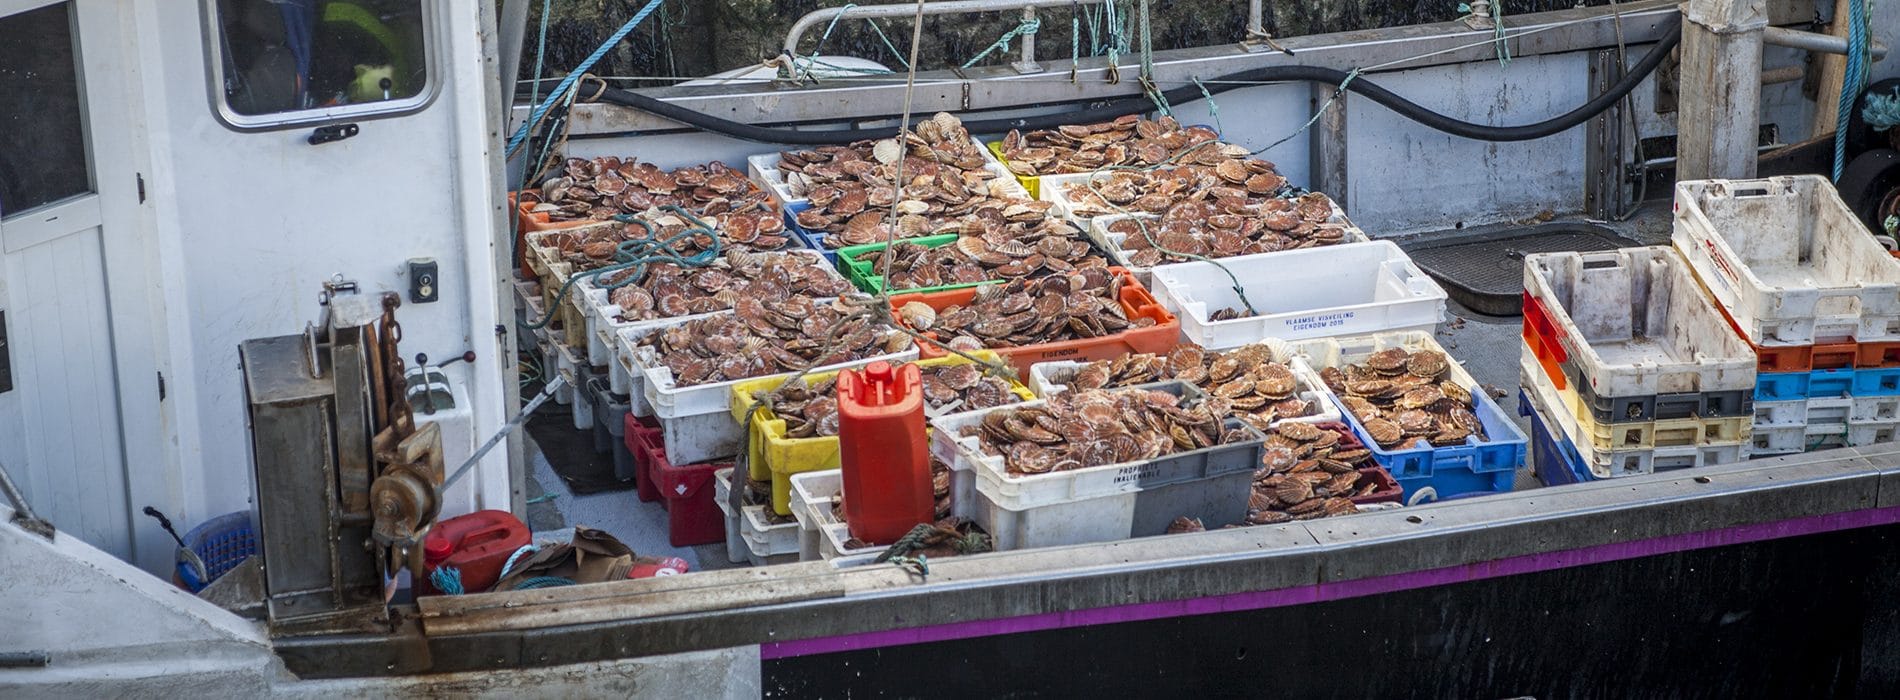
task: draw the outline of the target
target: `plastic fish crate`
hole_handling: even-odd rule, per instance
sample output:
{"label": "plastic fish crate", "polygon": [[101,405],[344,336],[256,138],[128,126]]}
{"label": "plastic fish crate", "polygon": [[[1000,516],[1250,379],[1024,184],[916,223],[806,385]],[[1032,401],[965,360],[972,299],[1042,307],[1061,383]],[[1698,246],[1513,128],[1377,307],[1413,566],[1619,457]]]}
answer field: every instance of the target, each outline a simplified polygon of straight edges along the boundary
{"label": "plastic fish crate", "polygon": [[[1568,252],[1532,254],[1524,259],[1525,294],[1537,303],[1525,305],[1526,327],[1555,334],[1546,337],[1559,348],[1560,363],[1571,363],[1576,369],[1579,388],[1589,386],[1593,405],[1629,396],[1653,402],[1658,395],[1699,394],[1703,392],[1745,392],[1755,384],[1756,359],[1750,345],[1737,336],[1696,281],[1688,265],[1669,247],[1646,247],[1587,253]],[[1636,413],[1635,420],[1657,418],[1653,411]],[[1632,411],[1615,412],[1612,405],[1611,417],[1631,415]]]}
{"label": "plastic fish crate", "polygon": [[797,522],[771,523],[765,507],[758,505],[745,505],[740,515],[740,530],[747,552],[747,560],[754,567],[798,561],[799,549],[799,526]]}
{"label": "plastic fish crate", "polygon": [[1012,509],[979,487],[974,521],[990,534],[998,551],[1103,542],[1164,534],[1172,521],[1181,516],[1200,519],[1210,529],[1243,522],[1251,492],[1251,473],[1245,471],[1210,476],[1199,480],[1119,493]]}
{"label": "plastic fish crate", "polygon": [[[1156,297],[1165,309],[1179,317],[1184,338],[1211,349],[1227,349],[1271,338],[1291,340],[1406,330],[1432,331],[1443,318],[1447,294],[1437,283],[1415,266],[1400,248],[1387,240],[1223,259],[1219,263],[1195,262],[1158,266],[1152,272]],[[1244,308],[1222,266],[1238,279],[1259,316],[1221,321],[1210,320],[1213,313],[1226,308]]]}
{"label": "plastic fish crate", "polygon": [[[876,260],[859,262],[857,257],[868,252],[882,252],[889,245],[882,242],[841,248],[837,251],[839,267],[856,288],[867,293],[876,294],[883,291],[884,278],[876,272]],[[966,288],[1003,282],[998,279],[972,283],[963,283],[897,290],[892,291],[906,294],[925,293]],[[961,237],[958,233],[945,234],[907,239],[903,241],[930,248],[936,248],[953,244]]]}
{"label": "plastic fish crate", "polygon": [[[1260,436],[1254,441],[1227,444],[1167,455],[1151,460],[1105,465],[1067,471],[1030,475],[1010,475],[1002,457],[983,454],[978,437],[960,435],[962,427],[978,425],[989,412],[1044,405],[1045,400],[933,418],[930,452],[954,470],[967,468],[975,473],[977,497],[1008,511],[1023,511],[1041,506],[1074,502],[1145,491],[1173,484],[1206,482],[1233,473],[1251,474],[1260,465],[1264,449],[1264,436],[1235,420],[1231,427],[1237,426],[1251,435]],[[1130,387],[1165,391],[1184,398],[1201,396],[1199,390],[1183,382],[1169,381]],[[979,518],[978,522],[994,535],[999,534]]]}
{"label": "plastic fish crate", "polygon": [[714,502],[716,488],[713,484],[713,473],[734,466],[729,462],[677,465],[668,459],[658,430],[643,428],[628,434],[635,442],[635,460],[642,463],[642,473],[654,475],[656,484],[667,505],[670,544],[675,547],[692,546],[719,542],[724,535],[724,519],[722,511]]}
{"label": "plastic fish crate", "polygon": [[[1158,215],[1145,214],[1100,215],[1089,219],[1086,230],[1091,240],[1109,255],[1114,264],[1126,267],[1145,285],[1151,282],[1152,268],[1135,266],[1129,260],[1135,250],[1124,248],[1128,235],[1110,231],[1108,227],[1121,220],[1142,219],[1150,221],[1151,233],[1157,233],[1152,228],[1160,219]],[[1352,223],[1337,203],[1328,198],[1334,213],[1326,223],[1343,226],[1344,237],[1337,245],[1366,242],[1371,240],[1365,232]],[[1274,253],[1263,253],[1259,255],[1270,255]],[[1215,255],[1216,259],[1226,259]]]}
{"label": "plastic fish crate", "polygon": [[731,481],[737,467],[728,467],[714,472],[715,493],[714,503],[721,512],[725,523],[725,543],[727,560],[734,564],[749,563],[749,551],[741,529],[741,514],[735,510],[731,501]]}
{"label": "plastic fish crate", "polygon": [[1757,428],[1751,435],[1751,454],[1756,457],[1803,453],[1807,451],[1844,447],[1848,446],[1849,424],[1810,424],[1793,426]]}
{"label": "plastic fish crate", "polygon": [[[646,335],[671,326],[651,326],[630,330],[622,334],[642,378],[639,382],[647,403],[663,428],[668,459],[677,463],[689,463],[733,456],[746,447],[747,429],[733,418],[730,405],[730,391],[738,382],[775,377],[783,378],[792,374],[788,372],[741,380],[731,380],[684,387],[677,386],[670,370],[649,357],[650,350],[633,345]],[[877,355],[854,361],[812,368],[820,372],[868,364],[879,360],[897,363],[917,358],[915,347],[902,352]]]}
{"label": "plastic fish crate", "polygon": [[778,167],[781,160],[779,151],[750,156],[746,159],[748,175],[753,181],[761,185],[783,209],[795,204],[807,204],[809,199],[792,194],[782,171]]}
{"label": "plastic fish crate", "polygon": [[[1341,409],[1329,399],[1323,383],[1315,372],[1298,358],[1286,357],[1283,350],[1275,354],[1275,359],[1288,365],[1296,380],[1296,396],[1311,403],[1317,411],[1313,415],[1275,419],[1270,425],[1286,422],[1321,423],[1342,423]],[[1088,363],[1069,361],[1041,363],[1030,368],[1030,388],[1038,398],[1051,398],[1068,390],[1066,383],[1075,371]]]}
{"label": "plastic fish crate", "polygon": [[[1342,411],[1349,426],[1373,453],[1375,461],[1390,471],[1402,485],[1427,483],[1418,480],[1444,472],[1449,475],[1443,482],[1448,489],[1477,488],[1482,477],[1461,478],[1458,474],[1488,474],[1496,472],[1512,472],[1524,466],[1527,438],[1511,419],[1503,413],[1487,392],[1434,338],[1430,331],[1402,331],[1341,338],[1320,338],[1293,343],[1293,352],[1304,357],[1304,361],[1315,370],[1362,362],[1373,353],[1387,349],[1430,350],[1446,354],[1449,380],[1471,392],[1475,414],[1489,437],[1485,442],[1469,436],[1462,445],[1392,450],[1381,448],[1372,441],[1359,420],[1348,411]],[[1438,489],[1441,497],[1448,496],[1447,489]],[[1408,499],[1413,488],[1407,485]]]}
{"label": "plastic fish crate", "polygon": [[1681,182],[1676,187],[1673,242],[1750,341],[1758,345],[1807,345],[1838,340],[1877,342],[1900,340],[1900,263],[1887,254],[1824,177],[1810,175],[1732,181],[1716,180]]}
{"label": "plastic fish crate", "polygon": [[1725,419],[1716,423],[1713,435],[1707,431],[1709,423],[1677,425],[1669,421],[1656,421],[1651,429],[1638,434],[1649,444],[1599,446],[1584,437],[1586,428],[1559,403],[1568,400],[1536,371],[1536,367],[1527,360],[1520,364],[1520,415],[1526,406],[1533,406],[1547,421],[1556,420],[1550,426],[1579,457],[1586,470],[1595,478],[1614,478],[1652,473],[1656,471],[1744,461],[1749,455],[1749,439],[1753,432],[1749,417]]}
{"label": "plastic fish crate", "polygon": [[1571,380],[1564,385],[1576,392],[1578,405],[1588,408],[1595,422],[1604,424],[1687,418],[1724,418],[1750,415],[1754,392],[1753,387],[1728,391],[1616,397],[1597,396],[1589,385],[1576,379],[1579,375],[1573,362],[1559,363],[1564,375]]}
{"label": "plastic fish crate", "polygon": [[1549,420],[1544,417],[1542,408],[1535,406],[1528,393],[1520,389],[1518,410],[1520,415],[1528,418],[1530,423],[1531,453],[1534,473],[1547,486],[1557,486],[1598,480],[1585,464],[1573,445],[1560,433],[1554,433]]}
{"label": "plastic fish crate", "polygon": [[1052,212],[1073,221],[1086,230],[1090,227],[1090,220],[1096,217],[1128,213],[1142,213],[1131,209],[1125,212],[1115,211],[1111,209],[1100,209],[1078,204],[1067,195],[1065,189],[1068,185],[1084,183],[1107,178],[1111,171],[1099,171],[1091,173],[1049,175],[1039,176],[1038,191],[1034,198],[1053,203]]}
{"label": "plastic fish crate", "polygon": [[852,564],[865,564],[888,548],[888,545],[869,545],[855,548],[848,546],[851,537],[848,524],[840,522],[820,526],[819,554],[821,559],[843,564],[842,560],[850,559]]}
{"label": "plastic fish crate", "polygon": [[1786,401],[1816,398],[1846,397],[1852,393],[1855,383],[1855,370],[1845,369],[1808,371],[1806,372],[1780,373],[1767,373],[1759,375],[1754,395],[1757,401]]}
{"label": "plastic fish crate", "polygon": [[[1030,198],[1040,198],[1042,180],[1046,177],[1053,178],[1094,175],[1112,171],[1098,169],[1079,173],[1053,174],[1038,176],[1020,175],[1008,169],[1008,160],[1004,153],[1002,139],[992,141],[977,140],[997,163],[1003,166],[1025,190]],[[1212,125],[1197,124],[1189,126],[1206,128],[1218,132]]]}
{"label": "plastic fish crate", "polygon": [[[575,283],[573,294],[579,296],[586,323],[589,340],[589,361],[596,366],[611,366],[614,352],[615,339],[620,331],[638,326],[661,324],[709,315],[713,312],[638,321],[619,320],[620,308],[611,302],[611,293],[598,284],[598,277],[590,277]],[[809,258],[811,266],[825,270],[828,274],[839,279],[845,278],[816,251],[801,249],[787,249],[767,254],[786,254]]]}
{"label": "plastic fish crate", "polygon": [[800,561],[820,560],[820,541],[823,537],[821,530],[822,526],[838,522],[832,511],[834,500],[842,490],[842,475],[840,470],[827,470],[796,474],[791,477],[791,498],[792,514],[800,527]]}
{"label": "plastic fish crate", "polygon": [[[784,375],[772,378],[740,381],[731,387],[729,395],[731,416],[736,423],[745,424],[749,419],[748,442],[748,459],[757,470],[753,477],[760,479],[770,478],[772,482],[772,508],[781,515],[791,515],[791,479],[796,474],[842,468],[839,438],[835,436],[800,438],[786,437],[786,422],[768,409],[762,409],[755,415],[756,395],[773,391],[784,382]],[[921,367],[930,367],[969,364],[969,360],[954,355],[941,358],[915,361]],[[1022,401],[1034,401],[1036,396],[1019,383],[1012,381],[1011,391]],[[836,371],[808,373],[805,380],[812,384],[836,377]],[[983,359],[992,359],[996,356],[987,350],[970,354]]]}
{"label": "plastic fish crate", "polygon": [[[1019,380],[1027,381],[1027,370],[1037,363],[1054,360],[1084,360],[1113,359],[1129,353],[1165,353],[1179,342],[1180,326],[1175,316],[1163,308],[1148,291],[1121,268],[1109,268],[1120,280],[1120,306],[1128,319],[1147,318],[1155,321],[1154,325],[1144,328],[1131,327],[1118,333],[1100,337],[991,349],[1019,369]],[[940,312],[952,306],[966,304],[975,296],[976,288],[967,288],[932,293],[906,294],[891,297],[890,302],[893,312],[910,301],[919,301]],[[931,342],[920,343],[921,356],[926,359],[948,356],[949,352]],[[923,334],[935,338],[934,331]]]}
{"label": "plastic fish crate", "polygon": [[[1752,424],[1754,430],[1795,426],[1847,423],[1855,417],[1860,400],[1848,397],[1756,402]],[[1893,420],[1900,419],[1891,415],[1885,419],[1869,416],[1868,420]]]}

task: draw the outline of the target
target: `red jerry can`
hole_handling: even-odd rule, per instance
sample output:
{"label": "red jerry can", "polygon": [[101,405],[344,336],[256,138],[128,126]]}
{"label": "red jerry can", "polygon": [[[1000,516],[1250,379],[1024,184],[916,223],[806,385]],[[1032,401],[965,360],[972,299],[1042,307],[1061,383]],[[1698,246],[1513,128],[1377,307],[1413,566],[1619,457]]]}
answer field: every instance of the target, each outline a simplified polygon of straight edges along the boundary
{"label": "red jerry can", "polygon": [[851,536],[868,543],[891,544],[918,525],[933,521],[934,502],[925,429],[920,370],[914,363],[894,367],[880,360],[861,370],[843,370],[838,377],[840,423],[839,434],[846,518]]}
{"label": "red jerry can", "polygon": [[[453,567],[458,571],[463,590],[468,593],[485,592],[499,581],[502,568],[515,552],[532,541],[532,534],[523,522],[507,511],[483,510],[438,522],[424,539],[425,570],[432,574],[440,567]],[[415,583],[419,595],[439,594],[428,576]]]}

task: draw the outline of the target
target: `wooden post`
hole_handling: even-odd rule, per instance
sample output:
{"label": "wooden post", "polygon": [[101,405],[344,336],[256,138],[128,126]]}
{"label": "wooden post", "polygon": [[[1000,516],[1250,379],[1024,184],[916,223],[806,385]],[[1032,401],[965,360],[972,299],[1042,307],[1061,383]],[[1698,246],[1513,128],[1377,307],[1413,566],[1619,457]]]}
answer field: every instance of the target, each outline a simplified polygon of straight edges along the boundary
{"label": "wooden post", "polygon": [[1756,150],[1759,126],[1762,35],[1767,23],[1766,0],[1691,0],[1685,6],[1682,30],[1677,179],[1752,178],[1756,173]]}
{"label": "wooden post", "polygon": [[[1845,77],[1846,56],[1828,53],[1813,53],[1814,57],[1819,60],[1820,68],[1815,103],[1815,110],[1810,137],[1818,137],[1830,134],[1837,128],[1838,105]],[[1845,38],[1849,35],[1850,13],[1850,0],[1835,0],[1832,19],[1827,32],[1831,35]]]}

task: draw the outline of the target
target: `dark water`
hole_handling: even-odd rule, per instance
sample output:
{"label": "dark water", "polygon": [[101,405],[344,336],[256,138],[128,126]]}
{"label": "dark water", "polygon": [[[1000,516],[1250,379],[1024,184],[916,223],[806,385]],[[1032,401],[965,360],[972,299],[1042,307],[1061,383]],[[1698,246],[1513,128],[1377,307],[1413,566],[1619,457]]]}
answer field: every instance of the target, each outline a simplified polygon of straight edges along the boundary
{"label": "dark water", "polygon": [[[699,76],[758,63],[778,53],[786,32],[797,18],[815,9],[843,6],[843,0],[670,0],[592,71],[601,76]],[[1266,25],[1277,37],[1369,29],[1452,20],[1461,15],[1454,0],[1269,0],[1265,7]],[[548,35],[543,76],[560,76],[581,61],[649,0],[554,0]],[[1154,0],[1150,10],[1151,44],[1156,51],[1239,41],[1245,32],[1246,0]],[[1013,11],[926,19],[919,63],[926,70],[963,65],[1019,23]],[[1076,12],[1066,8],[1042,11],[1037,39],[1039,60],[1053,69],[1067,63],[1075,46],[1083,57],[1105,50],[1108,26],[1099,7]],[[840,21],[820,48],[823,25],[807,33],[800,52],[863,57],[897,68],[903,63],[860,18]],[[1607,4],[1608,0],[1503,0],[1507,27],[1510,15]],[[541,5],[535,2],[529,18],[529,37],[520,77],[533,78]],[[908,19],[881,24],[893,47],[907,55],[911,28]],[[1127,19],[1129,48],[1139,48],[1137,2],[1120,0],[1118,13]],[[977,65],[1001,65],[1013,60],[1017,45],[997,50]],[[664,80],[636,84],[665,84]]]}

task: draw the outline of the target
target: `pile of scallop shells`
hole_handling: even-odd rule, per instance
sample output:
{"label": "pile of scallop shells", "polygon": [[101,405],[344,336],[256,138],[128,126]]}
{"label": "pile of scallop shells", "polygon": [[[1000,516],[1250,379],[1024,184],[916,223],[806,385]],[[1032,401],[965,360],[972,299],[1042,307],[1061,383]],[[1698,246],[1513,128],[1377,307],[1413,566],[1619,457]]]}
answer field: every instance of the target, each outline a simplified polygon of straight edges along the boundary
{"label": "pile of scallop shells", "polygon": [[1215,142],[1218,134],[1206,126],[1183,127],[1173,117],[1164,116],[1156,120],[1143,119],[1135,115],[1126,115],[1111,121],[1085,125],[1064,125],[1057,128],[1024,132],[1012,130],[1004,138],[1001,149],[1007,166],[1018,175],[1034,176],[1088,172],[1111,166],[1153,166],[1162,164],[1190,149],[1195,149],[1180,158],[1184,162],[1193,163],[1245,154],[1246,150]]}

